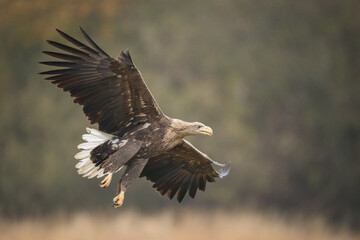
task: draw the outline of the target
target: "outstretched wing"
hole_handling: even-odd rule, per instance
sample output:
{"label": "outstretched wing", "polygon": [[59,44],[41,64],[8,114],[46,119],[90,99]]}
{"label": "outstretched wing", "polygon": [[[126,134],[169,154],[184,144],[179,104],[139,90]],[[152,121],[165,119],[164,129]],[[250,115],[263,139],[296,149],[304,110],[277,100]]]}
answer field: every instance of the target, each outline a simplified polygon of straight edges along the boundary
{"label": "outstretched wing", "polygon": [[135,66],[128,51],[121,53],[117,61],[107,54],[86,34],[84,30],[80,27],[84,39],[92,46],[90,47],[82,43],[59,30],[57,30],[60,35],[78,48],[75,48],[52,41],[48,41],[49,44],[66,52],[64,53],[45,51],[43,53],[62,60],[41,62],[43,64],[62,68],[40,73],[52,76],[45,78],[61,88],[75,98],[74,102],[83,106],[83,111],[92,124],[96,123],[100,124],[98,129],[107,133],[120,135],[128,129],[130,129],[137,125],[160,117],[163,115],[160,109],[145,83],[140,73]]}
{"label": "outstretched wing", "polygon": [[[214,182],[216,177],[223,177],[227,175],[230,169],[230,165],[225,166],[214,161],[194,147],[192,144],[185,140],[184,139],[181,143],[165,153],[153,158],[150,158],[147,164],[139,177],[145,177],[154,183],[153,187],[162,195],[166,194],[171,200],[177,193],[177,198],[178,202],[181,202],[188,190],[190,196],[194,199],[197,189],[204,191],[206,186],[206,181],[210,182]],[[211,164],[215,164],[224,168],[217,171],[213,168]]]}

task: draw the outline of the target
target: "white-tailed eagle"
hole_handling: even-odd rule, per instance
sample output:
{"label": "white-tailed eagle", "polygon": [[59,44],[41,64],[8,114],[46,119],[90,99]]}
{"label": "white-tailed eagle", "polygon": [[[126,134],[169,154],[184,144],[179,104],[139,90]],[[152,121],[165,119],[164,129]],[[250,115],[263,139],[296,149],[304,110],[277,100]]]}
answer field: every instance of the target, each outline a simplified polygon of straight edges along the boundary
{"label": "white-tailed eagle", "polygon": [[[99,186],[104,187],[109,186],[113,175],[125,165],[126,169],[119,182],[116,196],[113,200],[113,206],[118,207],[122,205],[127,188],[137,177],[144,177],[153,182],[153,187],[162,195],[166,194],[171,200],[177,194],[177,199],[180,203],[187,192],[194,199],[197,189],[205,191],[206,181],[214,183],[216,177],[222,177],[228,174],[230,166],[215,162],[184,139],[185,136],[201,134],[212,135],[212,129],[199,122],[187,122],[166,116],[161,110],[147,87],[139,71],[134,64],[128,51],[122,51],[118,59],[112,58],[99,47],[80,26],[81,33],[90,46],[84,44],[61,31],[57,30],[60,35],[73,45],[72,47],[53,41],[46,41],[51,45],[65,52],[42,51],[43,53],[60,60],[40,62],[44,64],[61,68],[40,73],[51,76],[45,78],[63,90],[69,92],[75,103],[82,105],[84,112],[91,124],[98,123],[99,129],[86,128],[87,133],[82,136],[84,142],[77,146],[81,151],[74,157],[80,161],[76,165],[79,174],[89,178],[105,176]],[[217,172],[213,167],[212,163],[221,167]]]}

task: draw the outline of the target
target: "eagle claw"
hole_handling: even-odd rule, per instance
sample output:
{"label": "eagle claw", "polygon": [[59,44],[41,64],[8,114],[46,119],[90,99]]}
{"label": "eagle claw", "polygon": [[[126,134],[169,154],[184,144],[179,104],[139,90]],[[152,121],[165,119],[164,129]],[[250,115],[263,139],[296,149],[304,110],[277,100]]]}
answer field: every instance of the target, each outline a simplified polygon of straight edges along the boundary
{"label": "eagle claw", "polygon": [[113,203],[112,204],[114,208],[118,208],[118,207],[122,206],[124,199],[124,191],[121,191],[119,195],[118,195],[113,199]]}
{"label": "eagle claw", "polygon": [[109,186],[111,182],[112,176],[112,174],[110,173],[100,182],[99,186],[103,188],[105,188]]}

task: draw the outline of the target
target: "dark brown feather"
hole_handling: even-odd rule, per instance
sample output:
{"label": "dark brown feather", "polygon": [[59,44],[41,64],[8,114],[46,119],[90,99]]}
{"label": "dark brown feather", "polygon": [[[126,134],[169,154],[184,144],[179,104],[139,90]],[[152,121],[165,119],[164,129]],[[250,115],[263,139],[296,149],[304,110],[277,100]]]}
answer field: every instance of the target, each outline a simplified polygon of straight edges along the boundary
{"label": "dark brown feather", "polygon": [[49,40],[47,40],[48,43],[53,46],[70,53],[76,55],[81,56],[83,58],[90,58],[89,54],[80,50],[70,47],[66,45]]}
{"label": "dark brown feather", "polygon": [[73,38],[65,33],[58,29],[55,30],[64,38],[76,46],[81,48],[81,49],[86,51],[87,52],[98,55],[97,51],[96,51],[82,43]]}
{"label": "dark brown feather", "polygon": [[189,192],[190,197],[193,198],[195,197],[197,189],[197,184],[195,178],[196,180],[196,176],[197,175],[193,174],[190,185]]}
{"label": "dark brown feather", "polygon": [[96,50],[100,53],[107,57],[111,57],[101,49],[88,35],[84,30],[80,27],[81,32],[86,41]]}
{"label": "dark brown feather", "polygon": [[76,62],[79,61],[83,60],[79,57],[67,54],[60,53],[48,51],[42,51],[42,53],[46,54],[53,57],[62,59]]}
{"label": "dark brown feather", "polygon": [[40,62],[38,63],[51,66],[66,67],[72,67],[76,65],[76,63],[63,61],[45,61],[44,62]]}
{"label": "dark brown feather", "polygon": [[194,199],[197,189],[204,191],[206,186],[206,181],[213,182],[215,177],[219,176],[218,174],[210,164],[214,162],[186,141],[184,139],[181,143],[165,153],[150,159],[139,177],[145,177],[154,183],[153,187],[162,195],[166,194],[171,199],[177,194],[177,201],[181,202],[188,191],[190,196]]}
{"label": "dark brown feather", "polygon": [[50,61],[40,62],[43,64],[62,68],[43,72],[40,74],[50,75],[47,79],[69,93],[74,98],[74,102],[83,106],[83,110],[90,122],[99,124],[99,130],[116,135],[123,133],[125,128],[130,129],[136,126],[140,123],[155,121],[164,116],[161,111],[142,78],[141,74],[135,67],[128,51],[122,53],[119,60],[115,60],[105,53],[88,35],[81,27],[80,29],[85,39],[91,46],[90,47],[73,38],[59,30],[58,33],[68,41],[79,49],[52,41],[48,41],[49,44],[71,54],[48,51],[42,52],[52,57],[65,60],[66,61]]}

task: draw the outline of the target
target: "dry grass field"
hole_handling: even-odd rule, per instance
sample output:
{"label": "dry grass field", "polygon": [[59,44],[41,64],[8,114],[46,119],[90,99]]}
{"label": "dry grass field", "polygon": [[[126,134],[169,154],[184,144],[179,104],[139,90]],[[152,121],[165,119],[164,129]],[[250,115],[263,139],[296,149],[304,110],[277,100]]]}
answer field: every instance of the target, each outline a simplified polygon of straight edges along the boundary
{"label": "dry grass field", "polygon": [[355,235],[344,229],[333,229],[319,219],[308,220],[299,218],[290,220],[275,214],[263,214],[246,211],[225,212],[221,211],[208,212],[202,211],[198,212],[187,210],[181,213],[166,211],[156,214],[143,214],[131,211],[119,211],[115,214],[108,215],[95,213],[76,213],[71,216],[59,215],[50,217],[12,221],[1,219],[0,224],[0,240],[38,240],[42,239],[53,240],[104,239],[141,240],[145,239],[168,240],[178,240],[185,239],[190,240],[235,239],[258,240],[332,240],[336,239],[343,240],[351,240],[360,239],[360,235]]}

